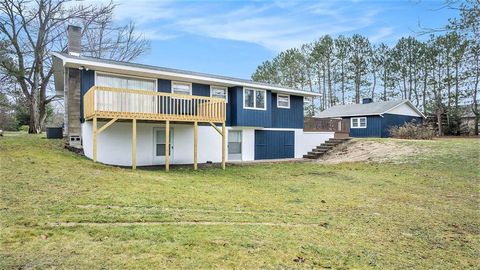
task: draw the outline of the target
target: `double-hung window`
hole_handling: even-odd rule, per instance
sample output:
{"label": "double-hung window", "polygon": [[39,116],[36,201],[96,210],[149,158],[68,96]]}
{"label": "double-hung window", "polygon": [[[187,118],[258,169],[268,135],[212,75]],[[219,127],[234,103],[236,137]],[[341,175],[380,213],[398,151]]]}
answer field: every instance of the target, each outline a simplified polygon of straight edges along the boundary
{"label": "double-hung window", "polygon": [[228,102],[228,92],[227,87],[219,86],[211,86],[210,89],[210,95],[211,97],[225,99],[226,102]]}
{"label": "double-hung window", "polygon": [[290,108],[290,97],[289,95],[277,94],[277,108]]}
{"label": "double-hung window", "polygon": [[191,95],[192,93],[192,84],[190,83],[182,82],[172,81],[172,93],[177,94],[187,95]]}
{"label": "double-hung window", "polygon": [[243,97],[244,95],[244,108],[247,109],[251,109],[266,110],[266,90],[252,89],[248,88],[244,88]]}
{"label": "double-hung window", "polygon": [[367,118],[365,117],[354,117],[352,118],[351,119],[351,128],[366,128],[367,126]]}

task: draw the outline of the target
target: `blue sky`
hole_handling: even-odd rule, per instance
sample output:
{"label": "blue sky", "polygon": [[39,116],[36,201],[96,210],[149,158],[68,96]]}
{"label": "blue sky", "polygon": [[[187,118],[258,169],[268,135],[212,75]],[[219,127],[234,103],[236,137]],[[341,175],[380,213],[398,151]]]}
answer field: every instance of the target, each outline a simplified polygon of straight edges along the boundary
{"label": "blue sky", "polygon": [[445,25],[448,19],[457,15],[454,11],[440,8],[444,2],[440,1],[312,1],[201,1],[192,2],[180,1],[119,0],[114,18],[120,22],[132,20],[151,42],[151,50],[135,61],[141,63],[244,78],[249,78],[261,62],[272,58],[280,51],[313,41],[325,34],[336,36],[340,34],[349,35],[357,33],[367,36],[374,43],[384,42],[393,45],[400,37],[410,35],[418,36],[419,25],[426,27],[439,27]]}

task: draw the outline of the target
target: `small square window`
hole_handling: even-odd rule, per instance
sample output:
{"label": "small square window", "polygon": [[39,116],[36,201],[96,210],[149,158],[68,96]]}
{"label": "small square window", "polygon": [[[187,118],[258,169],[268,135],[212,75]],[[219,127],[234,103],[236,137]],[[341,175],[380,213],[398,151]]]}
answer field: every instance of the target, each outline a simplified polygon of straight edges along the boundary
{"label": "small square window", "polygon": [[288,95],[284,95],[278,94],[277,97],[277,107],[280,108],[290,108],[290,96]]}
{"label": "small square window", "polygon": [[211,86],[210,89],[210,93],[211,97],[225,99],[227,103],[228,101],[228,91],[227,87],[217,86]]}
{"label": "small square window", "polygon": [[191,95],[192,86],[190,83],[178,82],[172,82],[172,93],[177,94],[187,95]]}

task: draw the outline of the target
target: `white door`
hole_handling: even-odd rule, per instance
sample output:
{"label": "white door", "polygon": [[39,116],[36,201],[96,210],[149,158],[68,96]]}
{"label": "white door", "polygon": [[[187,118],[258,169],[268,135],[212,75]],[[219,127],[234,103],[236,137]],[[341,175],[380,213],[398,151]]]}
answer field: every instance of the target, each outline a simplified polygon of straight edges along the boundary
{"label": "white door", "polygon": [[[166,136],[165,128],[154,128],[154,152],[153,150],[154,155],[153,160],[154,158],[154,164],[164,164],[165,162],[165,147],[166,139],[165,134]],[[170,153],[170,159],[172,162],[173,158],[173,149],[174,141],[173,130],[174,129],[170,128],[170,141],[169,145]]]}
{"label": "white door", "polygon": [[229,130],[228,135],[228,159],[229,161],[242,160],[242,131]]}

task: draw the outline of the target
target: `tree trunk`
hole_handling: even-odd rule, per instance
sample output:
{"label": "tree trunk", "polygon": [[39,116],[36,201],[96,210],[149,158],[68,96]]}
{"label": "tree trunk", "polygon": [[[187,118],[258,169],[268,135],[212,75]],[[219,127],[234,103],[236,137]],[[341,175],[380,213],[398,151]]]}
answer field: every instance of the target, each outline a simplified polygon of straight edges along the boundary
{"label": "tree trunk", "polygon": [[36,93],[32,91],[32,95],[29,101],[29,116],[30,114],[29,130],[28,132],[32,134],[37,134],[41,132],[40,119],[39,111],[38,110],[39,106],[38,105],[38,101]]}
{"label": "tree trunk", "polygon": [[342,77],[341,82],[342,98],[342,105],[345,105],[345,81],[344,66],[344,62],[342,59],[341,69]]}
{"label": "tree trunk", "polygon": [[477,52],[475,56],[476,68],[476,73],[474,87],[473,99],[473,103],[472,110],[475,116],[475,135],[478,136],[479,134],[479,127],[478,129],[480,113],[478,109],[478,101],[477,97],[478,91],[478,87],[480,79],[480,54],[479,56]]}
{"label": "tree trunk", "polygon": [[328,90],[328,97],[329,95],[328,101],[328,105],[330,108],[333,104],[332,87],[331,74],[331,70],[330,59],[327,59],[328,63],[327,64],[327,72]]}
{"label": "tree trunk", "polygon": [[388,76],[386,72],[384,72],[384,84],[383,93],[384,91],[383,100],[386,101],[387,101],[387,76]]}
{"label": "tree trunk", "polygon": [[373,80],[372,93],[372,97],[371,95],[372,100],[374,99],[376,84],[376,73],[377,72],[373,71]]}

